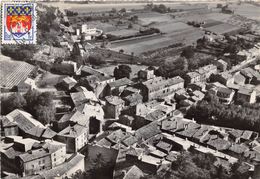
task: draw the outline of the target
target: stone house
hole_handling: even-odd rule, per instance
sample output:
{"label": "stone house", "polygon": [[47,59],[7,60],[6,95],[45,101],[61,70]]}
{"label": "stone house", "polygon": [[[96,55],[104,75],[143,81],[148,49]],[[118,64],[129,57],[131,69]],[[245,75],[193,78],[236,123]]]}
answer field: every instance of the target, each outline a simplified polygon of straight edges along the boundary
{"label": "stone house", "polygon": [[157,77],[141,83],[139,86],[141,90],[141,93],[143,97],[143,101],[150,101],[155,99],[159,99],[169,95],[174,94],[174,92],[180,89],[184,88],[184,80],[180,77],[178,76],[173,78],[167,79],[165,79],[161,77]]}
{"label": "stone house", "polygon": [[106,101],[106,105],[104,107],[105,117],[107,118],[111,118],[118,119],[120,114],[124,107],[125,102],[120,97],[116,96],[109,96],[105,97]]}
{"label": "stone house", "polygon": [[78,151],[87,144],[88,140],[88,128],[80,125],[78,124],[73,125],[75,126],[70,126],[70,125],[58,133],[55,137],[56,140],[65,144],[66,144],[66,149],[67,153],[74,153]]}

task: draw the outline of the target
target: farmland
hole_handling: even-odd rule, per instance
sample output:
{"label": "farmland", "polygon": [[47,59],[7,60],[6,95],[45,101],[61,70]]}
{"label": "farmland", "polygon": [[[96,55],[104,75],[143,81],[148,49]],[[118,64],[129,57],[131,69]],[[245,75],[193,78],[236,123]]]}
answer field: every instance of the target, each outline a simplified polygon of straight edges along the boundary
{"label": "farmland", "polygon": [[[93,3],[93,4],[71,3],[57,2],[50,2],[46,3],[42,2],[44,4],[50,6],[58,7],[63,10],[66,9],[67,9],[81,13],[100,12],[109,11],[113,8],[115,8],[118,10],[123,9],[121,8],[126,8],[126,10],[139,9],[143,9],[144,7],[147,3],[129,3],[125,2],[123,3],[119,3],[115,4],[115,3],[102,4],[96,3],[98,4]],[[185,5],[179,2],[166,2],[168,3],[163,3],[167,6],[173,8],[185,8],[187,9],[187,5]],[[196,2],[189,2],[190,4],[206,3],[211,5],[212,6],[216,6],[217,2],[212,2],[204,1],[198,2],[200,1]],[[153,3],[156,4],[160,4],[159,2],[157,3]],[[193,6],[188,6],[188,7],[192,7]]]}
{"label": "farmland", "polygon": [[28,76],[35,68],[35,67],[25,62],[14,61],[7,57],[1,55],[0,58],[0,87],[2,88],[6,88],[10,89],[18,85],[21,81],[25,80]]}
{"label": "farmland", "polygon": [[[69,17],[71,24],[77,26],[86,23],[88,27],[101,29],[108,38],[108,42],[105,47],[109,50],[148,59],[152,62],[156,58],[158,62],[163,62],[174,54],[178,55],[183,47],[190,45],[194,45],[199,38],[203,37],[206,31],[210,31],[217,34],[224,34],[240,30],[240,27],[247,27],[247,22],[252,25],[252,21],[240,19],[243,14],[247,13],[247,17],[253,14],[257,14],[258,7],[248,4],[243,3],[239,5],[230,1],[228,6],[235,10],[235,14],[227,14],[221,13],[221,8],[216,8],[217,3],[226,4],[223,2],[209,2],[203,1],[201,2],[187,2],[183,3],[179,2],[168,3],[162,3],[168,8],[172,10],[165,13],[158,13],[148,7],[146,3],[127,3],[127,2],[116,4],[104,3],[96,4],[92,3],[88,4],[76,3],[66,3],[58,2],[48,3],[48,5],[56,6],[62,9],[68,9],[79,13],[78,16]],[[110,58],[106,58],[106,62],[129,62],[128,56],[126,59],[121,59],[112,57]],[[200,23],[206,23],[200,28],[194,27],[186,23],[193,21]],[[125,7],[126,13],[122,15],[111,9],[114,8],[118,11]],[[247,6],[251,8],[253,13],[247,12],[242,8]],[[101,46],[101,42],[99,41],[93,44],[97,46]],[[93,16],[93,20],[88,20],[87,16]],[[150,33],[144,33],[147,29]],[[138,17],[134,20],[132,18],[134,17]],[[158,54],[161,49],[162,53]],[[129,63],[133,63],[131,59]],[[156,31],[149,31],[151,29]],[[161,4],[156,2],[155,4]]]}
{"label": "farmland", "polygon": [[260,10],[260,6],[255,6],[251,4],[245,4],[241,5],[233,4],[232,5],[231,7],[235,10],[234,11],[235,14],[243,16],[248,18],[254,20],[260,21],[260,16],[259,14]]}
{"label": "farmland", "polygon": [[187,44],[191,44],[199,38],[201,38],[204,33],[204,32],[198,29],[189,26],[185,24],[180,22],[175,22],[177,23],[166,23],[153,25],[150,27],[155,27],[161,30],[161,32],[165,33],[167,34],[160,35],[156,35],[147,37],[132,39],[127,40],[118,42],[119,43],[112,43],[110,47],[111,50],[119,51],[119,50],[123,49],[125,53],[131,54],[133,51],[135,55],[139,55],[143,53],[143,52],[155,50],[161,48],[170,46],[170,45],[184,42]]}

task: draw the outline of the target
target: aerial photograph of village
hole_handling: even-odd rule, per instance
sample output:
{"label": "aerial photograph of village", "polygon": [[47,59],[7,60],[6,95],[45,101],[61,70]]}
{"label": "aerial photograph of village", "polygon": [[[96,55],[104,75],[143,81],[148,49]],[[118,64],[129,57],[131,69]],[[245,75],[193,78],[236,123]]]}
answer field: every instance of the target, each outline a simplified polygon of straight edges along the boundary
{"label": "aerial photograph of village", "polygon": [[37,42],[33,44],[0,44],[0,98],[1,102],[0,129],[1,179],[260,179],[260,1],[255,0],[43,0],[35,1],[37,13]]}

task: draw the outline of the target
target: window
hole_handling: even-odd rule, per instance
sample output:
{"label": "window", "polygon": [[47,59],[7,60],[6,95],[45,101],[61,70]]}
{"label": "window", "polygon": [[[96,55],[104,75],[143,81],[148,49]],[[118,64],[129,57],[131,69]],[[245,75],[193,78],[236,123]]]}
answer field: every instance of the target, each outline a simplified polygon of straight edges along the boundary
{"label": "window", "polygon": [[43,159],[43,163],[45,163],[45,159]]}
{"label": "window", "polygon": [[56,158],[54,158],[54,161],[56,161]]}
{"label": "window", "polygon": [[32,168],[34,168],[34,165],[32,165]]}
{"label": "window", "polygon": [[37,162],[40,164],[41,164],[41,161]]}

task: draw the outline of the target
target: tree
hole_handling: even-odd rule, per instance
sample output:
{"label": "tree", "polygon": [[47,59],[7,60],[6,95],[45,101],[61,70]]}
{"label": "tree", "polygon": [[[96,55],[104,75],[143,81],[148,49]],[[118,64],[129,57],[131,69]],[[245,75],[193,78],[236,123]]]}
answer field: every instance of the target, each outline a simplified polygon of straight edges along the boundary
{"label": "tree", "polygon": [[120,79],[125,77],[130,78],[130,75],[132,71],[130,66],[126,65],[120,65],[114,69],[114,76],[116,79]]}
{"label": "tree", "polygon": [[223,51],[223,53],[229,53],[234,54],[238,52],[239,50],[237,45],[235,44],[229,44]]}
{"label": "tree", "polygon": [[101,55],[97,54],[93,55],[90,55],[88,59],[90,64],[93,65],[98,65],[96,66],[101,65],[106,63],[105,60],[103,60]]}
{"label": "tree", "polygon": [[27,108],[26,106],[27,111],[31,113],[32,115],[36,117],[37,120],[44,124],[48,124],[55,119],[55,115],[56,111],[55,107],[53,103],[53,96],[52,94],[48,92],[40,93],[36,90],[29,90],[24,96],[26,100],[27,104]]}
{"label": "tree", "polygon": [[43,92],[45,93],[41,93],[38,97],[38,104],[44,106],[50,106],[48,105],[52,104],[53,100],[53,95],[52,94],[48,92]]}
{"label": "tree", "polygon": [[183,51],[182,50],[181,56],[186,58],[189,59],[193,57],[195,52],[194,51],[193,47],[191,46],[186,47]]}
{"label": "tree", "polygon": [[27,104],[25,99],[20,93],[16,93],[14,94],[13,94],[7,98],[8,99],[2,101],[2,109],[1,113],[4,114],[6,114],[16,109],[23,109],[26,105]]}
{"label": "tree", "polygon": [[129,22],[128,29],[134,28],[132,27],[134,26],[130,23]]}
{"label": "tree", "polygon": [[29,90],[24,96],[25,99],[27,103],[27,108],[26,108],[28,111],[29,112],[32,114],[34,113],[34,108],[38,103],[38,97],[40,94],[41,93],[36,90]]}
{"label": "tree", "polygon": [[116,8],[112,8],[111,13],[117,13],[117,12]]}
{"label": "tree", "polygon": [[127,9],[123,8],[119,11],[122,13],[126,13],[126,10]]}
{"label": "tree", "polygon": [[46,106],[38,105],[36,108],[36,116],[37,120],[41,122],[41,123],[45,125],[48,124],[55,119],[55,112],[56,112],[53,103],[52,105]]}

